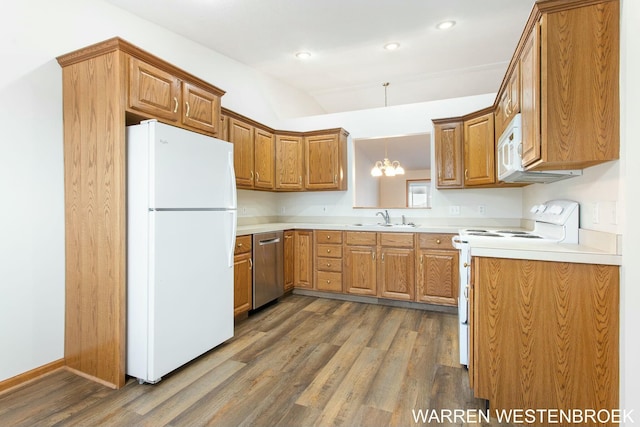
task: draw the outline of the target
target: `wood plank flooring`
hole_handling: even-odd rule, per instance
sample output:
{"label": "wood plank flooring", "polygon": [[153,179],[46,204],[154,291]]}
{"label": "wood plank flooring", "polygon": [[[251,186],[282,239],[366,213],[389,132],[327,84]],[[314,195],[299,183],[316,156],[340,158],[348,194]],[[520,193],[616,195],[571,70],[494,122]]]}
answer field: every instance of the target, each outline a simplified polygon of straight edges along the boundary
{"label": "wood plank flooring", "polygon": [[469,425],[488,426],[493,424],[415,422],[412,410],[485,410],[485,401],[474,399],[468,385],[467,372],[457,362],[457,320],[456,315],[295,295],[290,295],[237,325],[233,339],[167,376],[156,385],[141,385],[130,377],[120,390],[112,390],[66,371],[62,370],[0,396],[0,425],[7,426],[359,426]]}

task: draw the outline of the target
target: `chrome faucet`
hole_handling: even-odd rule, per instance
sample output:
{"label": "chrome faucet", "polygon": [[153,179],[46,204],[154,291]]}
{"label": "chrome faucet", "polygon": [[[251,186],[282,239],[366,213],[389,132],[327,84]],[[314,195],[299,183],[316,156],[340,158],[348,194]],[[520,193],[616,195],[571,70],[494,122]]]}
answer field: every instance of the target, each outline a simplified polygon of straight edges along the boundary
{"label": "chrome faucet", "polygon": [[375,214],[377,215],[381,215],[382,217],[385,221],[385,225],[390,225],[390,216],[387,210],[383,211],[385,212],[380,211]]}

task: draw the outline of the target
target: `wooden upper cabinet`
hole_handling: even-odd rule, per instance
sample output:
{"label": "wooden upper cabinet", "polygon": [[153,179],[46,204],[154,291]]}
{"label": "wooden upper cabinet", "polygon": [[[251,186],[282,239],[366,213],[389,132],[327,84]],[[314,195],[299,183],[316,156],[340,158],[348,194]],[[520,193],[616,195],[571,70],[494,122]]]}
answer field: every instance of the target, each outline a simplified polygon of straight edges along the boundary
{"label": "wooden upper cabinet", "polygon": [[305,188],[309,190],[345,190],[347,185],[346,150],[346,139],[348,134],[343,129],[339,129],[328,133],[308,135],[304,139],[305,161]]}
{"label": "wooden upper cabinet", "polygon": [[435,132],[434,144],[435,148],[436,174],[437,178],[436,185],[439,188],[461,188],[463,185],[463,159],[462,155],[463,127],[461,121],[445,122],[434,122]]}
{"label": "wooden upper cabinet", "polygon": [[180,113],[181,83],[179,79],[170,73],[133,57],[129,57],[129,77],[128,108],[149,114],[153,116],[176,122],[180,119]]}
{"label": "wooden upper cabinet", "polygon": [[220,112],[220,96],[200,88],[187,82],[182,82],[182,98],[183,102],[182,117],[182,122],[189,127],[201,130],[209,133],[218,135],[220,126],[219,122]]}
{"label": "wooden upper cabinet", "polygon": [[141,119],[150,118],[155,118],[173,125],[206,133],[213,136],[220,136],[220,98],[224,92],[212,86],[205,90],[206,84],[196,84],[176,75],[170,67],[157,66],[133,56],[129,56],[128,79],[127,108]]}
{"label": "wooden upper cabinet", "polygon": [[274,134],[259,128],[255,128],[254,135],[254,168],[255,172],[254,181],[254,187],[261,189],[269,189],[271,190],[275,188],[275,139]]}
{"label": "wooden upper cabinet", "polygon": [[505,84],[498,96],[498,101],[495,112],[495,132],[496,138],[498,138],[516,114],[520,112],[520,66],[517,62],[506,80]]}
{"label": "wooden upper cabinet", "polygon": [[560,6],[555,2],[536,3],[527,27],[512,61],[519,61],[521,72],[521,99],[523,142],[523,166],[531,170],[579,169],[619,158],[619,33],[620,1],[585,2],[567,1]]}
{"label": "wooden upper cabinet", "polygon": [[250,189],[254,187],[254,127],[240,120],[234,118],[230,118],[228,128],[228,139],[234,146],[234,166],[236,178],[236,186],[239,188]]}
{"label": "wooden upper cabinet", "polygon": [[541,153],[540,112],[540,74],[539,69],[540,57],[540,47],[539,24],[535,23],[525,42],[520,56],[521,84],[522,154],[522,161],[523,165],[528,165],[540,159]]}
{"label": "wooden upper cabinet", "polygon": [[303,190],[304,156],[303,138],[300,136],[293,136],[276,134],[276,189],[283,190]]}
{"label": "wooden upper cabinet", "polygon": [[492,110],[477,117],[465,121],[463,134],[464,136],[464,185],[468,186],[492,184],[496,183],[495,162],[495,147],[494,124],[494,115]]}

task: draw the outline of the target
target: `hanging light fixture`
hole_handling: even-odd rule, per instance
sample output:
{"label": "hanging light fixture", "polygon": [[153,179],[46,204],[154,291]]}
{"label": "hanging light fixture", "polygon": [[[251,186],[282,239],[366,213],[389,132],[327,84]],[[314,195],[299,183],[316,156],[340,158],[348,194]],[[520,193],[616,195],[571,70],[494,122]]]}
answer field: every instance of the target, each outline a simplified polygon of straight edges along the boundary
{"label": "hanging light fixture", "polygon": [[[383,161],[377,161],[371,171],[371,175],[375,177],[383,176],[389,176],[404,175],[405,171],[404,169],[397,160],[392,162],[388,159],[387,148],[387,141],[385,138],[384,147],[385,151]],[[383,84],[385,95],[385,107],[387,107],[387,88],[389,85],[388,81]]]}

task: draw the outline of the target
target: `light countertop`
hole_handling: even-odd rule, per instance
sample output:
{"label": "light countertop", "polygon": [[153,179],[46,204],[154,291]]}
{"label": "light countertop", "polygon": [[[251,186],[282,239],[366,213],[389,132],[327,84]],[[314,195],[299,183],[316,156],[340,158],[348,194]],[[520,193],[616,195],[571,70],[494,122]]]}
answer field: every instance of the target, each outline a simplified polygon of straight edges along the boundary
{"label": "light countertop", "polygon": [[[613,250],[608,250],[595,246],[587,246],[583,244],[571,244],[532,242],[496,241],[484,239],[476,242],[471,241],[471,256],[502,258],[525,259],[548,261],[594,264],[622,265],[622,257]],[[239,236],[273,231],[302,229],[352,231],[427,233],[442,233],[457,234],[458,230],[465,227],[461,226],[439,225],[419,225],[415,227],[386,227],[371,223],[366,223],[361,226],[350,224],[304,223],[297,223],[279,222],[237,226],[237,232]]]}

